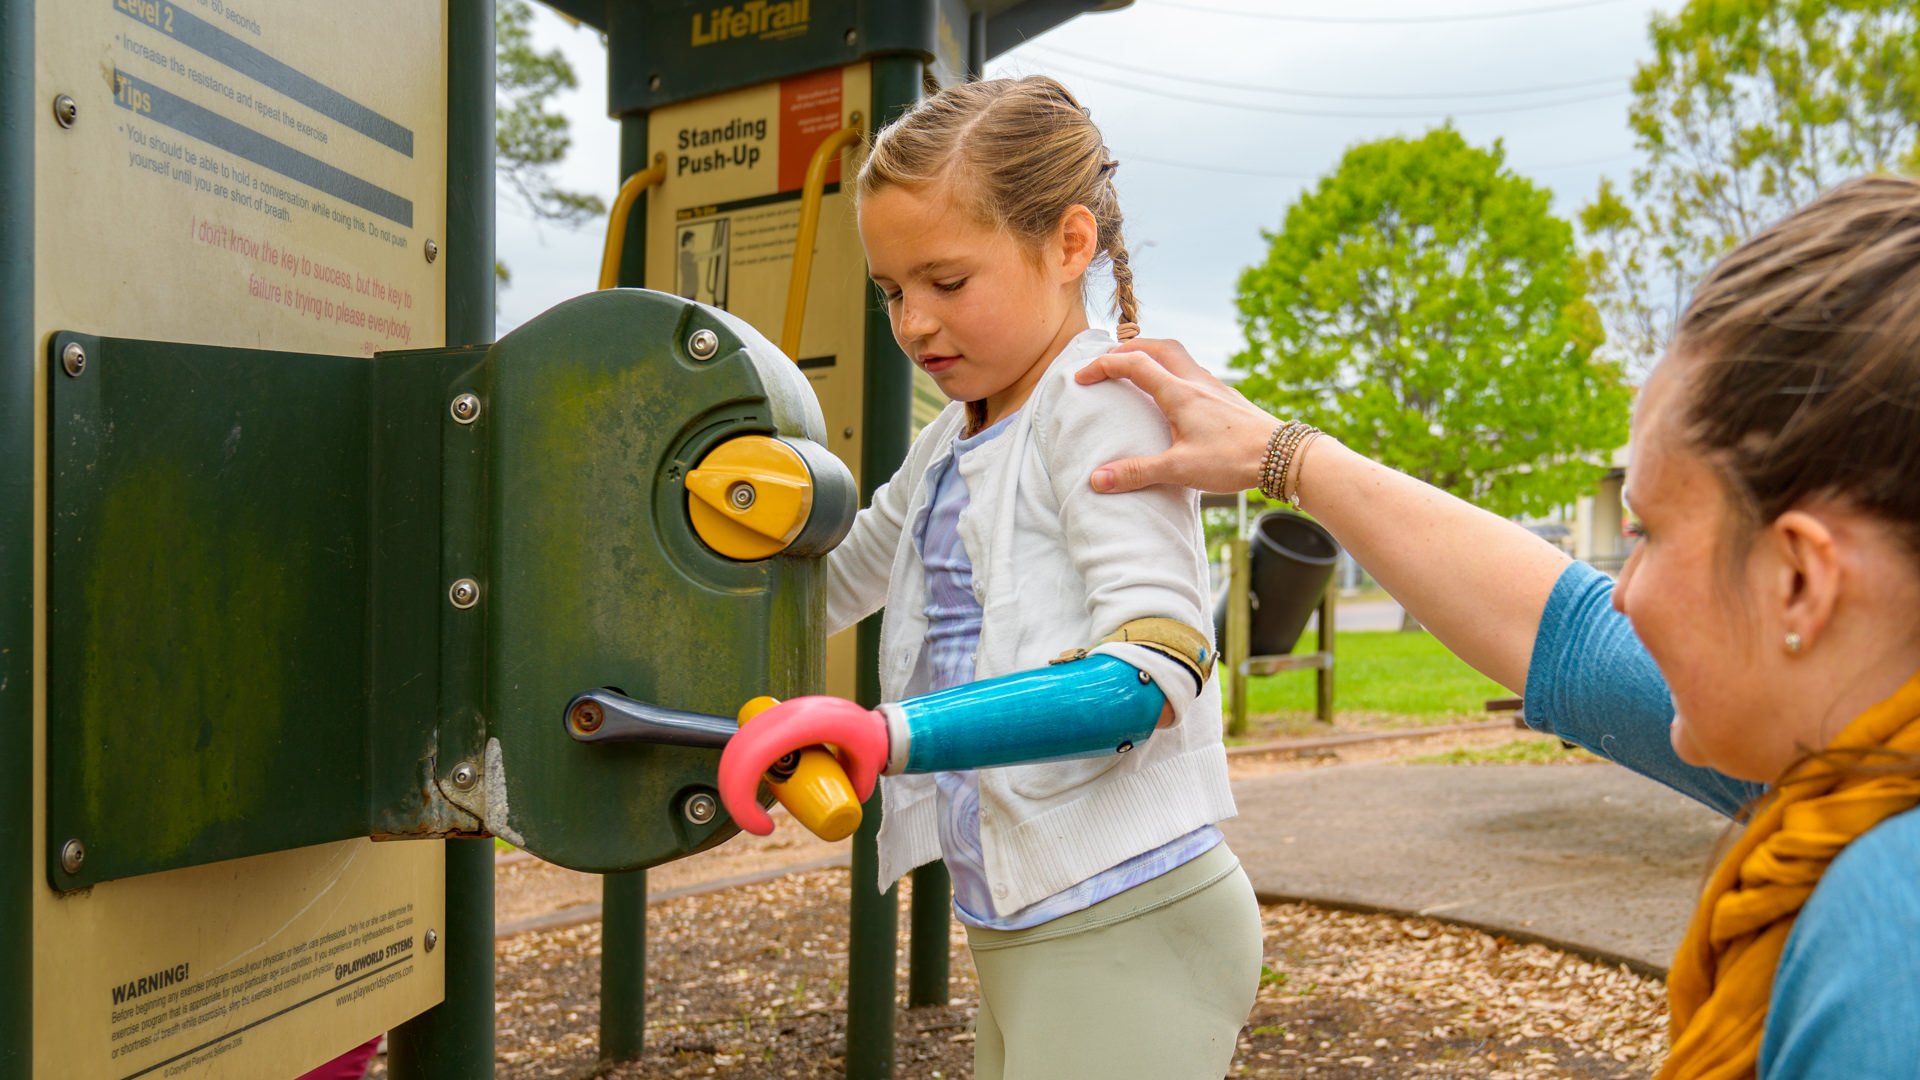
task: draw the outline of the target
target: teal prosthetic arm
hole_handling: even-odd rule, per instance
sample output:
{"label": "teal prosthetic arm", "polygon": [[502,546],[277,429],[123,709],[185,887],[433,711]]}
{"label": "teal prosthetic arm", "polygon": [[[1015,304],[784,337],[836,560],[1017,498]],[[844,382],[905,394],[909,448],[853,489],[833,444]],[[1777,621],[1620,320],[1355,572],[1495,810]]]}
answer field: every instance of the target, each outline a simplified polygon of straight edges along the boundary
{"label": "teal prosthetic arm", "polygon": [[1152,735],[1167,699],[1146,673],[1112,656],[1092,655],[1043,668],[976,682],[881,707],[887,718],[892,745],[888,772],[924,773],[1126,753]]}

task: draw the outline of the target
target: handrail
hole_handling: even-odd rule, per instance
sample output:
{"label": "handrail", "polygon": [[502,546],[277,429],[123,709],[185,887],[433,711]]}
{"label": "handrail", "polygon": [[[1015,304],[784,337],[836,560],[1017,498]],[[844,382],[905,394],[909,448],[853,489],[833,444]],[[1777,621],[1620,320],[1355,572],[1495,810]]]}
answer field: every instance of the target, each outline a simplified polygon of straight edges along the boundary
{"label": "handrail", "polygon": [[864,134],[862,113],[855,112],[850,115],[850,124],[827,137],[815,151],[810,160],[802,188],[801,212],[781,342],[782,351],[790,358],[798,360],[801,331],[805,311],[827,169],[845,147],[861,139]]}
{"label": "handrail", "polygon": [[666,154],[656,153],[653,165],[630,176],[622,185],[612,206],[598,288],[609,289],[616,286],[630,211],[642,192],[663,182],[666,176]]}

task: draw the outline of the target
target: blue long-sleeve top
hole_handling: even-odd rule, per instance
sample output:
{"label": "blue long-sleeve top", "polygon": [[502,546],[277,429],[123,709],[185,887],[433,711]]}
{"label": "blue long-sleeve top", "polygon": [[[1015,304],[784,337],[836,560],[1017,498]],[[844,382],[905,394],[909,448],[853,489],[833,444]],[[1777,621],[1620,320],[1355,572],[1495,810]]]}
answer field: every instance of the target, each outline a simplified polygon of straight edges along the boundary
{"label": "blue long-sleeve top", "polygon": [[[1920,1078],[1920,808],[1886,820],[1851,843],[1832,863],[1794,923],[1775,978],[1758,1065],[1760,1080],[1858,1080],[1862,1078]],[[1525,716],[1530,726],[1584,747],[1731,816],[1764,792],[1765,787],[1682,762],[1671,747],[1672,704],[1665,680],[1627,622],[1612,606],[1612,581],[1585,564],[1574,563],[1558,579],[1542,616],[1525,686]]]}

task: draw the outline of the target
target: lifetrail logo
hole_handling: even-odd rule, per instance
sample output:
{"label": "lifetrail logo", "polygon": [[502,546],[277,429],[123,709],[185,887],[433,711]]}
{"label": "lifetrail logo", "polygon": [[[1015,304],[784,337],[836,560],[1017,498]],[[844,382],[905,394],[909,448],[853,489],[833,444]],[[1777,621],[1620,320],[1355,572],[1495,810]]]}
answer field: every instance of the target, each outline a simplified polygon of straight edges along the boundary
{"label": "lifetrail logo", "polygon": [[751,38],[772,40],[803,35],[808,29],[810,0],[750,0],[741,4],[728,4],[714,9],[704,15],[696,14],[692,17],[691,42],[696,47],[732,40]]}

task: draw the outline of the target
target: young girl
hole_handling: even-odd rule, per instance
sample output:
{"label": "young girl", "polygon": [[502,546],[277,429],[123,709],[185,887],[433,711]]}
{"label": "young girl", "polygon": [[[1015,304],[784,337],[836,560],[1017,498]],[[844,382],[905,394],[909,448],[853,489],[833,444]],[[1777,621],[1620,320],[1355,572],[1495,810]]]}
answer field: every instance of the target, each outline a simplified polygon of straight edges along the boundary
{"label": "young girl", "polygon": [[1111,262],[1124,334],[1136,313],[1109,155],[1086,112],[1058,82],[1037,77],[962,84],[929,99],[880,134],[858,178],[860,236],[900,347],[952,399],[830,557],[829,631],[885,608],[879,656],[884,706],[872,711],[832,698],[796,698],[760,716],[731,742],[721,762],[721,794],[741,827],[764,834],[772,826],[753,798],[760,774],[784,753],[819,742],[836,744],[863,799],[884,770],[880,888],[919,864],[944,857],[978,972],[977,1078],[1220,1077],[1256,992],[1262,945],[1253,890],[1213,823],[1232,815],[1206,612],[1207,580],[1196,495],[1162,487],[1119,497],[1094,494],[1087,481],[1094,466],[1143,442],[1166,445],[1168,430],[1148,398],[1125,386],[1077,386],[1072,373],[1116,342],[1088,324],[1083,293],[1090,264]]}

